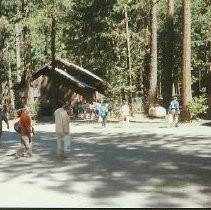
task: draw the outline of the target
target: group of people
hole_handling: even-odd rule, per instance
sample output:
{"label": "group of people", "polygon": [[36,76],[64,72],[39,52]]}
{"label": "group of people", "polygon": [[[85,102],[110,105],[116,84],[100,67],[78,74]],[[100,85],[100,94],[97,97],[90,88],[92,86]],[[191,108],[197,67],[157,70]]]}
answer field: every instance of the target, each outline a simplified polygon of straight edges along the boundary
{"label": "group of people", "polygon": [[98,117],[97,116],[100,105],[100,102],[98,100],[93,102],[89,103],[85,101],[84,102],[77,100],[73,106],[71,107],[72,109],[72,113],[71,117],[73,117],[77,119],[81,118],[85,118],[89,117],[90,119]]}
{"label": "group of people", "polygon": [[[27,108],[22,108],[17,111],[18,117],[19,117],[19,121],[15,123],[14,128],[20,135],[20,140],[21,144],[16,153],[16,158],[20,158],[21,156],[25,156],[32,157],[32,137],[34,134],[34,130],[32,125],[32,121]],[[62,107],[56,109],[54,113],[55,121],[55,130],[57,137],[57,156],[62,159],[65,158],[65,154],[64,147],[66,139],[70,139],[70,116],[72,112],[72,109],[68,102],[65,102]],[[103,125],[101,126],[106,127],[108,112],[108,103],[102,100],[102,103],[97,107],[96,111],[96,115],[98,119],[98,121]],[[168,112],[172,117],[173,123],[174,121],[176,128],[178,125],[178,120],[180,111],[179,108],[179,102],[177,101],[177,97],[174,97],[169,106]],[[124,101],[120,111],[122,116],[123,126],[129,126],[131,111],[127,101]],[[3,120],[7,125],[8,130],[9,126],[8,120],[4,111],[2,105],[0,105],[0,140],[2,133],[2,122]]]}
{"label": "group of people", "polygon": [[[87,117],[91,119],[97,119],[100,124],[101,122],[103,127],[106,127],[107,119],[109,112],[110,111],[108,103],[104,100],[101,101],[101,103],[97,100],[90,103],[87,103],[85,100],[82,104],[82,101],[77,100],[73,105],[67,101],[65,103],[67,110],[66,110],[70,118],[81,119],[87,118]],[[128,104],[125,100],[120,110],[121,114],[122,114],[122,118],[126,125],[129,125],[129,123],[130,109]]]}
{"label": "group of people", "polygon": [[[70,139],[70,117],[68,113],[69,113],[70,105],[67,104],[69,103],[64,103],[64,105],[56,110],[55,110],[54,114],[55,120],[55,130],[57,137],[57,156],[62,159],[65,158],[65,141],[71,140]],[[98,108],[97,111],[98,122],[102,123],[102,127],[106,127],[108,112],[108,104],[104,101],[102,101],[102,102]],[[127,102],[125,101],[123,107],[122,105],[121,111],[124,123],[125,122],[129,127],[129,123],[130,109]]]}
{"label": "group of people", "polygon": [[[34,130],[32,125],[32,121],[27,108],[23,108],[16,111],[19,118],[19,121],[14,124],[14,128],[16,132],[20,135],[20,146],[17,150],[15,158],[20,158],[21,156],[25,156],[32,157],[32,137],[34,134]],[[64,145],[65,139],[68,139],[70,132],[70,116],[72,113],[72,109],[69,103],[65,102],[63,106],[55,110],[54,114],[55,120],[55,130],[57,137],[57,154],[59,158],[64,158]],[[102,103],[97,105],[95,109],[95,113],[98,120],[102,125],[104,127],[106,127],[107,119],[109,110],[108,109],[108,104],[106,101],[102,101]],[[129,121],[130,109],[126,101],[125,101],[123,106],[121,108],[122,117],[124,122],[129,126]],[[7,124],[7,128],[9,129],[9,125],[8,120],[2,106],[0,106],[0,138],[2,133],[2,120]]]}

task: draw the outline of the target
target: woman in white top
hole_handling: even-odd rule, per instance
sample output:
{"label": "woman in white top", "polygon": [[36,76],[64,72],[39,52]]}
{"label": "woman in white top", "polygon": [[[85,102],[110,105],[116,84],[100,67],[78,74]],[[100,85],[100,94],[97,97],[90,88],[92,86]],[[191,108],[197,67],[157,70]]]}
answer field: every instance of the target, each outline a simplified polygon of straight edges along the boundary
{"label": "woman in white top", "polygon": [[123,106],[121,108],[121,112],[123,119],[123,125],[126,123],[127,126],[129,126],[129,122],[130,118],[129,120],[130,113],[130,109],[128,105],[127,101],[125,101]]}

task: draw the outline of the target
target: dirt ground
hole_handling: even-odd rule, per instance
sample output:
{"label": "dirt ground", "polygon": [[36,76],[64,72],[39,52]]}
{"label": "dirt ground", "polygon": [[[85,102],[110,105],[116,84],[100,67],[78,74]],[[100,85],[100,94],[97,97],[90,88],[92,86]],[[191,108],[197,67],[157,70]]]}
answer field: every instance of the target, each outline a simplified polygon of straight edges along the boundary
{"label": "dirt ground", "polygon": [[135,116],[130,124],[129,128],[123,127],[121,123],[108,123],[107,127],[103,128],[96,122],[73,121],[70,123],[71,129],[71,151],[65,160],[59,160],[56,156],[56,137],[54,131],[54,122],[48,120],[36,123],[34,127],[36,132],[33,144],[33,158],[24,157],[19,159],[14,159],[14,154],[19,143],[18,136],[13,129],[14,121],[10,121],[11,128],[9,132],[4,126],[4,131],[0,145],[0,207],[49,207],[59,208],[63,207],[70,208],[108,208],[135,207],[139,208],[156,207],[166,208],[197,207],[211,207],[211,134],[211,121],[200,121],[189,124],[182,124],[177,128],[166,128],[165,119],[149,119]]}

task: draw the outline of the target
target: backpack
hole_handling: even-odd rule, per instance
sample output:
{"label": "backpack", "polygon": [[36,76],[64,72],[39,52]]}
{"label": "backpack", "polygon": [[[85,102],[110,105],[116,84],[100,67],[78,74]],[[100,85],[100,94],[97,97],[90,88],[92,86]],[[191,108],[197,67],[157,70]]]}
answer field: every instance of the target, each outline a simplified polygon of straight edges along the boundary
{"label": "backpack", "polygon": [[[21,133],[21,129],[19,125],[19,121],[18,121],[14,123],[14,130],[18,133],[20,134]],[[32,125],[32,131],[33,135],[35,135],[34,128]]]}
{"label": "backpack", "polygon": [[170,104],[170,109],[180,110],[179,109],[179,103],[176,101],[172,101]]}
{"label": "backpack", "polygon": [[100,110],[100,115],[103,116],[107,116],[108,110],[106,106],[101,106],[99,112]]}
{"label": "backpack", "polygon": [[14,123],[14,129],[17,133],[21,133],[21,129],[19,125],[19,121],[18,121]]}

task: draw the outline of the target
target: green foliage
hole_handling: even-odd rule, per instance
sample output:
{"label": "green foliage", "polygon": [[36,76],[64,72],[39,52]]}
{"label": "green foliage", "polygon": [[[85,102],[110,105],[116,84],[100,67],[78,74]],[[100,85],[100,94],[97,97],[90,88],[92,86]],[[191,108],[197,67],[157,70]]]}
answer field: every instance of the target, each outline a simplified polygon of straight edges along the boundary
{"label": "green foliage", "polygon": [[39,116],[40,104],[38,100],[35,100],[32,105],[30,109],[30,115],[33,120],[36,120],[38,117]]}
{"label": "green foliage", "polygon": [[119,100],[117,99],[113,99],[113,97],[110,101],[108,100],[109,107],[111,107],[110,114],[111,114],[110,117],[115,118],[113,119],[120,120],[121,118],[121,106],[122,106]]}
{"label": "green foliage", "polygon": [[[148,90],[149,85],[150,39],[150,0],[141,1],[139,0],[32,0],[30,3],[30,13],[27,22],[30,28],[32,67],[34,71],[38,70],[45,61],[45,56],[50,56],[51,50],[51,22],[54,17],[56,21],[56,56],[60,56],[86,68],[106,80],[110,85],[107,91],[107,95],[119,103],[124,92],[132,91],[134,96],[137,92],[141,92],[141,98]],[[205,67],[206,63],[211,61],[210,49],[211,37],[211,4],[209,0],[193,0],[192,5],[192,65],[193,69],[201,69]],[[15,23],[18,22],[21,30],[23,25],[23,20],[21,14],[21,1],[13,0],[0,0],[0,47],[1,53],[8,42],[11,46],[9,50],[11,55],[10,61],[4,54],[0,53],[0,82],[4,82],[8,76],[8,61],[11,62],[13,81],[15,83],[16,68],[15,45]],[[166,56],[164,48],[166,39],[166,22],[168,7],[168,1],[164,0],[158,0],[158,75],[162,78],[164,63]],[[182,0],[174,0],[174,65],[174,70],[178,70],[178,76],[180,82],[181,80],[181,58],[182,6]],[[124,9],[127,4],[127,9],[129,21],[130,46],[131,50],[131,65],[132,85],[128,85],[127,52],[127,48]],[[196,75],[193,80],[198,81],[198,75]],[[22,61],[23,64],[23,55],[21,51]]]}
{"label": "green foliage", "polygon": [[14,14],[16,13],[17,4],[17,0],[1,0],[0,3],[0,16],[8,16],[10,18],[14,18]]}
{"label": "green foliage", "polygon": [[207,98],[205,94],[202,95],[198,97],[193,97],[192,101],[189,102],[187,107],[189,111],[191,118],[192,119],[194,119],[198,117],[202,117],[206,112],[208,107],[207,102]]}
{"label": "green foliage", "polygon": [[209,46],[209,43],[211,43],[211,3],[207,3],[206,1],[202,0],[196,0],[198,1],[193,1],[192,10],[192,63],[193,69],[199,69],[199,68],[203,69],[208,61],[210,61],[211,58]]}

